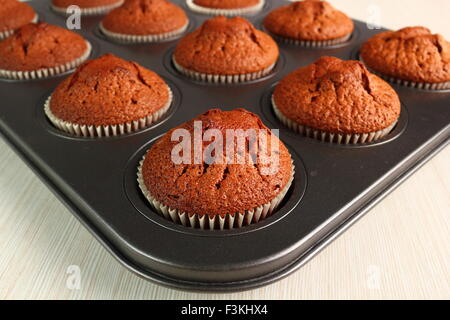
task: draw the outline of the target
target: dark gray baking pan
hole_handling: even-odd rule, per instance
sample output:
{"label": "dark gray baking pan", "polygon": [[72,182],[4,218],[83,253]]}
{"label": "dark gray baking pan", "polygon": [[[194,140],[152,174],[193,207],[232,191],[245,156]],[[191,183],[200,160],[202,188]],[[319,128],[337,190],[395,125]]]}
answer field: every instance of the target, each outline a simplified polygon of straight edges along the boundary
{"label": "dark gray baking pan", "polygon": [[[181,289],[209,291],[233,291],[253,288],[273,282],[295,271],[352,224],[407,177],[448,143],[450,134],[450,91],[430,92],[393,85],[402,100],[402,113],[398,125],[388,137],[376,143],[366,145],[346,146],[324,143],[300,136],[288,130],[274,117],[269,99],[275,84],[290,71],[306,65],[327,54],[345,59],[356,59],[360,45],[367,39],[382,30],[369,30],[364,23],[355,20],[356,28],[351,39],[343,45],[320,49],[307,49],[280,43],[281,57],[273,74],[261,80],[239,85],[208,85],[188,80],[174,70],[169,60],[177,40],[145,45],[126,45],[107,41],[98,30],[99,17],[82,18],[82,33],[93,45],[92,58],[109,52],[128,60],[133,60],[161,75],[173,89],[175,99],[169,113],[157,124],[143,131],[121,137],[96,139],[76,138],[60,132],[47,121],[43,111],[43,103],[64,76],[39,81],[0,81],[0,130],[4,138],[22,158],[118,261],[141,276],[160,284]],[[281,207],[273,216],[258,224],[231,231],[205,231],[189,229],[167,221],[153,211],[139,191],[135,176],[138,162],[151,143],[171,128],[214,107],[230,110],[241,106],[258,114],[270,128],[280,128],[280,136],[293,155],[297,171],[294,183]],[[32,1],[31,5],[39,12],[41,20],[65,27],[65,18],[52,12],[47,1]],[[260,28],[263,17],[273,8],[287,2],[269,0],[262,13],[248,18]],[[189,14],[191,23],[189,31],[199,26],[207,17],[190,12],[183,1],[173,1],[184,7]]]}

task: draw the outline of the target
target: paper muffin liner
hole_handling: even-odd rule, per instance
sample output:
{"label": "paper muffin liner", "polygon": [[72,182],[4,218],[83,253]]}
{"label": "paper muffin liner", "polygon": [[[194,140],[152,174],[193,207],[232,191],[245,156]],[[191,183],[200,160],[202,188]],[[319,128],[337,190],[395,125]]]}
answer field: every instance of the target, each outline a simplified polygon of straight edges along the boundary
{"label": "paper muffin liner", "polygon": [[187,227],[195,228],[203,230],[214,230],[235,229],[260,222],[273,214],[276,210],[286,195],[290,188],[294,179],[295,169],[293,161],[291,159],[292,169],[292,173],[288,182],[281,192],[271,201],[251,210],[248,210],[243,213],[238,213],[222,215],[201,214],[189,214],[176,209],[172,209],[155,199],[150,193],[143,180],[142,167],[145,159],[145,155],[140,162],[138,168],[137,179],[140,189],[145,197],[158,214],[168,220],[180,225]]}
{"label": "paper muffin liner", "polygon": [[450,81],[447,82],[435,83],[415,82],[407,80],[399,79],[391,76],[385,75],[379,72],[374,70],[370,67],[365,62],[359,54],[359,59],[366,67],[370,72],[391,83],[408,87],[418,89],[433,91],[446,90],[450,89]]}
{"label": "paper muffin liner", "polygon": [[277,118],[286,126],[293,131],[307,137],[316,139],[325,142],[348,145],[369,143],[377,141],[387,136],[394,129],[398,122],[398,120],[388,127],[382,130],[370,133],[356,134],[343,134],[333,133],[325,131],[302,125],[286,117],[278,108],[275,103],[273,95],[272,96],[272,107]]}
{"label": "paper muffin liner", "polygon": [[232,75],[226,75],[210,74],[202,73],[192,70],[187,69],[183,67],[177,63],[174,56],[172,56],[172,61],[177,71],[186,76],[195,80],[209,83],[224,84],[233,84],[246,82],[258,79],[263,77],[271,73],[277,63],[275,63],[263,70],[257,72],[244,74]]}
{"label": "paper muffin liner", "polygon": [[112,32],[108,30],[104,27],[101,22],[99,26],[101,32],[108,38],[112,40],[127,43],[152,43],[162,41],[169,39],[172,39],[184,33],[187,29],[189,25],[189,21],[181,28],[170,32],[158,34],[140,35],[134,35],[124,34]]}
{"label": "paper muffin liner", "polygon": [[265,0],[260,0],[258,4],[250,7],[233,9],[217,9],[205,7],[195,4],[193,0],[187,0],[186,2],[188,7],[193,11],[199,13],[209,15],[214,15],[233,16],[253,14],[257,12],[261,11],[265,4]]}
{"label": "paper muffin liner", "polygon": [[173,94],[169,86],[167,86],[169,94],[168,102],[161,108],[154,113],[138,120],[128,122],[123,124],[98,126],[90,125],[82,125],[66,121],[59,118],[54,115],[50,108],[51,96],[46,100],[44,106],[44,111],[47,117],[55,127],[62,131],[78,137],[94,138],[109,137],[117,136],[134,132],[148,127],[159,120],[169,109],[173,100]]}
{"label": "paper muffin liner", "polygon": [[[0,33],[0,41],[1,41],[12,35],[14,33],[16,29],[12,30],[10,30],[2,31]],[[38,14],[35,14],[35,17],[29,22],[32,23],[37,23],[39,19]]]}
{"label": "paper muffin liner", "polygon": [[352,33],[343,37],[335,39],[329,40],[316,41],[310,40],[301,40],[283,37],[279,35],[277,35],[269,31],[270,35],[279,41],[285,43],[302,47],[311,48],[322,48],[340,44],[345,43],[352,37]]}
{"label": "paper muffin liner", "polygon": [[[80,8],[81,15],[84,16],[102,15],[107,13],[116,8],[121,6],[124,2],[124,0],[122,0],[118,2],[110,5],[94,7],[92,8]],[[51,8],[56,12],[63,15],[67,15],[67,8],[58,7],[51,4]]]}
{"label": "paper muffin liner", "polygon": [[88,59],[91,53],[92,49],[91,44],[86,40],[87,47],[86,51],[81,57],[77,59],[62,65],[50,68],[36,70],[30,71],[20,71],[4,70],[0,69],[0,79],[18,80],[22,80],[43,79],[61,74],[76,68]]}

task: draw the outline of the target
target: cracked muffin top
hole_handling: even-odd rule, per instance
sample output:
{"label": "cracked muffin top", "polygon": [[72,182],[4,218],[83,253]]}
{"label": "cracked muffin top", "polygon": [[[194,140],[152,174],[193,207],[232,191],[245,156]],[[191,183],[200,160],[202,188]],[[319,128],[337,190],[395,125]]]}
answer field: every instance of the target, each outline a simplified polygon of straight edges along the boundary
{"label": "cracked muffin top", "polygon": [[[180,210],[189,214],[208,215],[222,215],[238,213],[242,213],[270,202],[287,186],[293,171],[290,153],[282,142],[278,140],[256,115],[243,109],[236,109],[232,111],[222,111],[218,109],[214,109],[171,130],[154,144],[147,153],[142,169],[144,183],[153,197],[170,208]],[[279,142],[278,155],[279,162],[276,166],[276,160],[264,162],[265,152],[255,150],[255,144],[249,143],[249,139],[244,140],[248,150],[241,154],[247,154],[251,150],[258,156],[254,164],[250,162],[229,164],[225,161],[226,151],[215,153],[219,161],[201,161],[201,157],[197,164],[174,163],[171,156],[173,148],[181,142],[171,140],[172,135],[177,129],[181,129],[192,134],[193,139],[201,139],[197,143],[207,148],[210,142],[203,142],[202,137],[193,134],[196,124],[204,135],[208,129],[215,129],[222,134],[224,150],[227,143],[225,138],[227,129],[257,130],[261,129],[266,130],[269,150],[271,145],[271,137]],[[191,159],[194,159],[194,141],[187,141],[193,153]],[[263,170],[272,165],[274,169],[271,173]],[[233,145],[238,150],[236,138]]]}
{"label": "cracked muffin top", "polygon": [[258,5],[259,4],[261,0],[194,0],[193,2],[197,5],[204,7],[215,9],[237,9],[246,8]]}
{"label": "cracked muffin top", "polygon": [[33,21],[36,16],[36,13],[32,7],[25,3],[20,2],[16,0],[0,0],[0,32],[14,30],[27,24]]}
{"label": "cracked muffin top", "polygon": [[76,72],[60,83],[51,96],[50,108],[53,114],[58,118],[68,122],[83,125],[92,125],[97,126],[122,124],[141,119],[152,114],[167,104],[170,98],[167,84],[155,73],[142,67],[136,63],[123,60],[112,55],[108,54],[96,59],[87,61],[78,68]]}
{"label": "cracked muffin top", "polygon": [[171,32],[183,28],[188,22],[187,16],[181,8],[165,0],[127,0],[122,6],[111,11],[102,21],[103,27],[110,31],[122,34],[139,35],[158,34]]}
{"label": "cracked muffin top", "polygon": [[179,41],[174,53],[174,58],[178,64],[187,69],[208,74],[233,75],[251,73],[261,71],[275,64],[279,55],[279,50],[277,45],[273,39],[265,33],[256,29],[250,22],[243,18],[237,17],[229,19],[223,16],[220,16],[207,20],[202,26]]}
{"label": "cracked muffin top", "polygon": [[358,134],[377,132],[386,128],[395,123],[399,118],[401,107],[399,97],[390,85],[375,75],[371,74],[360,61],[344,61],[334,57],[322,57],[313,64],[299,69],[291,73],[280,82],[275,89],[273,98],[277,108],[287,117],[300,124],[331,133]]}
{"label": "cracked muffin top", "polygon": [[0,69],[18,71],[29,71],[50,68],[63,65],[73,61],[83,56],[88,49],[88,44],[81,36],[75,33],[57,26],[48,24],[42,22],[35,24],[31,23],[20,28],[11,36],[0,43]]}
{"label": "cracked muffin top", "polygon": [[441,35],[431,33],[429,29],[422,27],[407,27],[395,32],[389,31],[378,34],[366,42],[362,47],[360,53],[365,64],[370,68],[385,75],[414,82],[437,83],[450,81],[450,42],[446,41]]}
{"label": "cracked muffin top", "polygon": [[121,2],[123,0],[52,0],[52,4],[56,7],[61,8],[66,8],[72,5],[76,5],[83,9],[88,8],[93,8],[103,6],[107,6],[116,4]]}
{"label": "cracked muffin top", "polygon": [[309,0],[305,0],[292,3],[281,7],[274,10],[268,14],[264,21],[264,27],[269,31],[279,36],[292,39],[301,40],[321,41],[338,39],[349,35],[353,32],[354,26],[353,21],[344,13],[335,9],[332,5],[325,1]]}

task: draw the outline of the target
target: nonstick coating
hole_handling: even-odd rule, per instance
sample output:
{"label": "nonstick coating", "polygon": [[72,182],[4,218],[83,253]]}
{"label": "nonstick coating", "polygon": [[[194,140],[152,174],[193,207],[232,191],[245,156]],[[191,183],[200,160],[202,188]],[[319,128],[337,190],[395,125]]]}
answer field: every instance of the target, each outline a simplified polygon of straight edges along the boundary
{"label": "nonstick coating", "polygon": [[[275,118],[270,105],[270,96],[276,83],[291,71],[311,63],[323,55],[336,56],[343,59],[357,59],[359,46],[367,39],[382,30],[368,30],[365,23],[355,21],[356,29],[349,43],[331,48],[308,49],[280,43],[281,57],[273,74],[261,80],[239,85],[210,85],[192,81],[180,75],[173,69],[170,60],[176,41],[143,45],[128,45],[113,43],[105,39],[98,30],[99,17],[82,18],[82,33],[93,45],[93,58],[110,52],[122,58],[135,61],[161,75],[174,90],[174,103],[164,119],[152,127],[137,133],[114,138],[89,139],[72,137],[53,128],[44,115],[43,104],[52,91],[65,76],[45,80],[21,82],[0,80],[0,132],[23,159],[61,199],[105,247],[123,264],[140,275],[163,285],[190,290],[225,291],[253,288],[275,281],[295,270],[307,261],[447,143],[450,135],[450,92],[428,92],[393,85],[402,100],[402,114],[399,123],[392,133],[382,141],[369,145],[343,146],[324,143],[300,136],[290,131]],[[279,128],[281,138],[293,155],[297,171],[293,186],[280,209],[273,216],[258,224],[231,231],[208,231],[194,230],[173,224],[154,213],[139,191],[136,179],[136,170],[139,160],[152,143],[171,128],[217,106],[227,111],[241,106],[259,115],[269,128]],[[32,1],[31,5],[36,8],[42,21],[65,26],[65,18],[51,11],[48,1]],[[288,2],[282,1],[268,1],[262,13],[248,18],[259,28],[265,15],[272,9]],[[189,32],[200,25],[208,17],[190,12],[182,0],[174,2],[184,7],[191,21]]]}

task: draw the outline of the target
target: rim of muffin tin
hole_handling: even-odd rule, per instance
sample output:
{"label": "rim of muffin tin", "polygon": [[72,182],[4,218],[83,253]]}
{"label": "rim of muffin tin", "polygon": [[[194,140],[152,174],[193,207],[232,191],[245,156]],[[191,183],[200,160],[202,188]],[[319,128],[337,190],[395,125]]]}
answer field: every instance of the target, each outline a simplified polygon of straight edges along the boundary
{"label": "rim of muffin tin", "polygon": [[272,103],[272,98],[275,87],[280,82],[276,82],[269,87],[262,95],[260,101],[260,109],[263,120],[265,121],[273,127],[277,127],[282,129],[283,134],[291,138],[299,139],[299,138],[306,142],[310,143],[339,148],[366,148],[380,146],[392,142],[400,137],[405,131],[408,126],[409,120],[408,110],[404,103],[401,100],[401,113],[396,125],[393,128],[385,137],[375,141],[367,143],[345,144],[333,142],[322,141],[313,137],[303,135],[294,131],[281,122],[276,115]]}
{"label": "rim of muffin tin", "polygon": [[290,187],[277,209],[269,216],[259,222],[247,225],[240,228],[216,230],[194,228],[176,223],[167,219],[157,212],[150,204],[140,188],[137,179],[138,168],[144,156],[151,146],[162,137],[165,133],[153,138],[137,150],[128,160],[124,171],[123,184],[123,189],[129,201],[137,211],[149,220],[161,227],[175,232],[199,236],[212,237],[226,237],[245,234],[259,231],[279,222],[294,211],[301,202],[307,189],[308,180],[308,176],[306,168],[300,157],[294,149],[283,141],[282,137],[279,138],[287,147],[291,155],[295,168],[294,178]]}
{"label": "rim of muffin tin", "polygon": [[39,122],[45,129],[45,130],[53,135],[70,140],[87,141],[110,141],[134,136],[147,133],[161,126],[171,119],[176,113],[181,105],[182,97],[180,89],[170,80],[162,76],[160,76],[167,84],[172,92],[172,101],[167,111],[155,122],[144,128],[135,131],[114,136],[91,137],[77,136],[61,130],[56,127],[48,118],[45,112],[45,104],[49,97],[52,95],[53,91],[47,91],[38,101],[35,107],[35,120]]}
{"label": "rim of muffin tin", "polygon": [[232,83],[223,83],[203,81],[190,77],[180,72],[175,66],[173,62],[173,58],[175,49],[175,46],[172,46],[164,53],[162,62],[166,70],[172,75],[176,77],[199,85],[224,87],[229,86],[240,86],[253,84],[266,81],[274,77],[278,74],[283,70],[286,64],[286,59],[283,53],[280,51],[279,57],[275,65],[269,73],[263,77],[247,81],[238,82]]}

